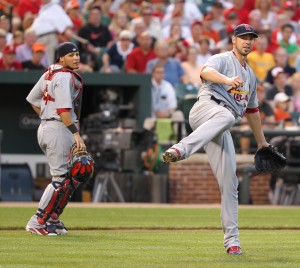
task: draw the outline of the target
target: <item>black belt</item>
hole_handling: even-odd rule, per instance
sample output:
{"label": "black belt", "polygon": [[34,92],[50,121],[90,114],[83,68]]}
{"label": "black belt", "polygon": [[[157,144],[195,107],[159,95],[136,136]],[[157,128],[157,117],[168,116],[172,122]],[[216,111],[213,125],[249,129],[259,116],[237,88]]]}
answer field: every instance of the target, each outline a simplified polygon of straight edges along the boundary
{"label": "black belt", "polygon": [[223,102],[212,95],[211,98],[211,100],[215,101],[218,105],[219,104]]}
{"label": "black belt", "polygon": [[46,32],[48,33],[41,34],[37,36],[38,38],[52,34],[56,34],[58,32],[54,31],[50,31],[52,32]]}
{"label": "black belt", "polygon": [[66,178],[67,176],[67,174],[65,174],[61,175],[53,176],[53,178]]}
{"label": "black belt", "polygon": [[[222,103],[222,101],[218,99],[212,95],[211,94],[211,98],[210,99],[214,101],[218,104]],[[200,99],[200,95],[197,99],[198,101]]]}
{"label": "black belt", "polygon": [[42,121],[57,121],[62,122],[62,121],[55,118],[50,118],[48,119],[42,119]]}
{"label": "black belt", "polygon": [[222,104],[222,106],[231,112],[234,116],[234,117],[238,117],[238,115],[235,110],[228,105],[226,104],[222,101],[216,98],[215,96],[211,95],[211,98],[210,99],[214,101],[219,105]]}

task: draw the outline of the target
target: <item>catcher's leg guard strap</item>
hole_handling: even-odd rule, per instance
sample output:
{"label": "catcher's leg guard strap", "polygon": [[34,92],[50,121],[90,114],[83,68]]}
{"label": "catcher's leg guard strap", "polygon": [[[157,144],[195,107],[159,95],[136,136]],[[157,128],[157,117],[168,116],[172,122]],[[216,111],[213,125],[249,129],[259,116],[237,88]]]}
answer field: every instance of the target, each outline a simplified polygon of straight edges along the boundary
{"label": "catcher's leg guard strap", "polygon": [[74,182],[72,179],[68,178],[64,180],[64,194],[57,206],[54,212],[59,216],[60,215],[61,215],[64,209],[68,203],[77,187],[78,187],[79,183]]}

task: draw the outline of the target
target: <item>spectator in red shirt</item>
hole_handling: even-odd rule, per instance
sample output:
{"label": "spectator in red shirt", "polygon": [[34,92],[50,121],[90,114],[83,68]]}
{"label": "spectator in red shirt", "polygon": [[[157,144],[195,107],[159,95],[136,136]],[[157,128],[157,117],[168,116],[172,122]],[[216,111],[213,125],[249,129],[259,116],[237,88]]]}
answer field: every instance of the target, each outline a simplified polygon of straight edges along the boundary
{"label": "spectator in red shirt", "polygon": [[243,8],[249,10],[250,11],[254,9],[255,7],[255,1],[251,0],[245,0]]}
{"label": "spectator in red shirt", "polygon": [[25,14],[31,13],[29,14],[35,15],[39,12],[41,5],[41,0],[20,0],[16,8],[16,12],[20,17],[23,21]]}
{"label": "spectator in red shirt", "polygon": [[133,49],[131,53],[127,56],[126,65],[125,69],[127,73],[144,73],[146,69],[146,66],[149,60],[153,59],[157,56],[156,55],[151,45],[152,45],[152,36],[146,31],[144,31],[139,37],[139,46]]}
{"label": "spectator in red shirt", "polygon": [[[233,7],[225,10],[224,13],[224,14],[226,18],[228,14],[232,12],[236,12],[238,15],[239,20],[238,24],[242,24],[244,23],[249,24],[248,15],[251,10],[247,8],[247,5],[245,5],[245,1],[246,0],[233,0]],[[246,2],[246,4],[248,4],[248,2]]]}
{"label": "spectator in red shirt", "polygon": [[1,57],[0,60],[0,70],[11,70],[9,71],[17,70],[21,70],[23,69],[21,63],[16,60],[16,51],[14,46],[12,45],[8,45],[4,47],[2,59]]}

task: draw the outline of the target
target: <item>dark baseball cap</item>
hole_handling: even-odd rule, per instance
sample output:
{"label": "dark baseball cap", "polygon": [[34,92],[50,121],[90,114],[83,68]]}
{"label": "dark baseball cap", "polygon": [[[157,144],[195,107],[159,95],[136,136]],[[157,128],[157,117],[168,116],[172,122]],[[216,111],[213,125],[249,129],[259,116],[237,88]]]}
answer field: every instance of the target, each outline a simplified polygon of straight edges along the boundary
{"label": "dark baseball cap", "polygon": [[257,39],[258,35],[255,31],[251,25],[247,24],[241,24],[237,26],[236,27],[234,30],[234,36],[241,36],[245,35],[250,34],[254,35],[255,39],[256,37]]}
{"label": "dark baseball cap", "polygon": [[78,52],[78,48],[77,47],[74,43],[70,42],[63,42],[65,43],[61,43],[57,48],[56,55],[57,55],[56,60],[56,62],[58,62],[60,57],[62,57],[70,53],[74,52]]}
{"label": "dark baseball cap", "polygon": [[220,2],[215,2],[212,4],[212,8],[213,7],[220,9],[223,9],[224,7],[222,3]]}

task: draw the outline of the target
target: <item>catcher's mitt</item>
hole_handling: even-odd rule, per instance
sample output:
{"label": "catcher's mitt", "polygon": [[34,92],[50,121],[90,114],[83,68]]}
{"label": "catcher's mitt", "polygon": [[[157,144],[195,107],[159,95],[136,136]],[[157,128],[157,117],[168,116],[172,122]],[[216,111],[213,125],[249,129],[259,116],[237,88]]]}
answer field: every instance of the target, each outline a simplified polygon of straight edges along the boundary
{"label": "catcher's mitt", "polygon": [[254,162],[256,170],[259,172],[268,172],[272,173],[275,172],[279,172],[283,169],[285,168],[287,161],[286,157],[282,155],[284,154],[279,153],[273,145],[269,145],[268,147],[264,147],[256,151],[254,158]]}

